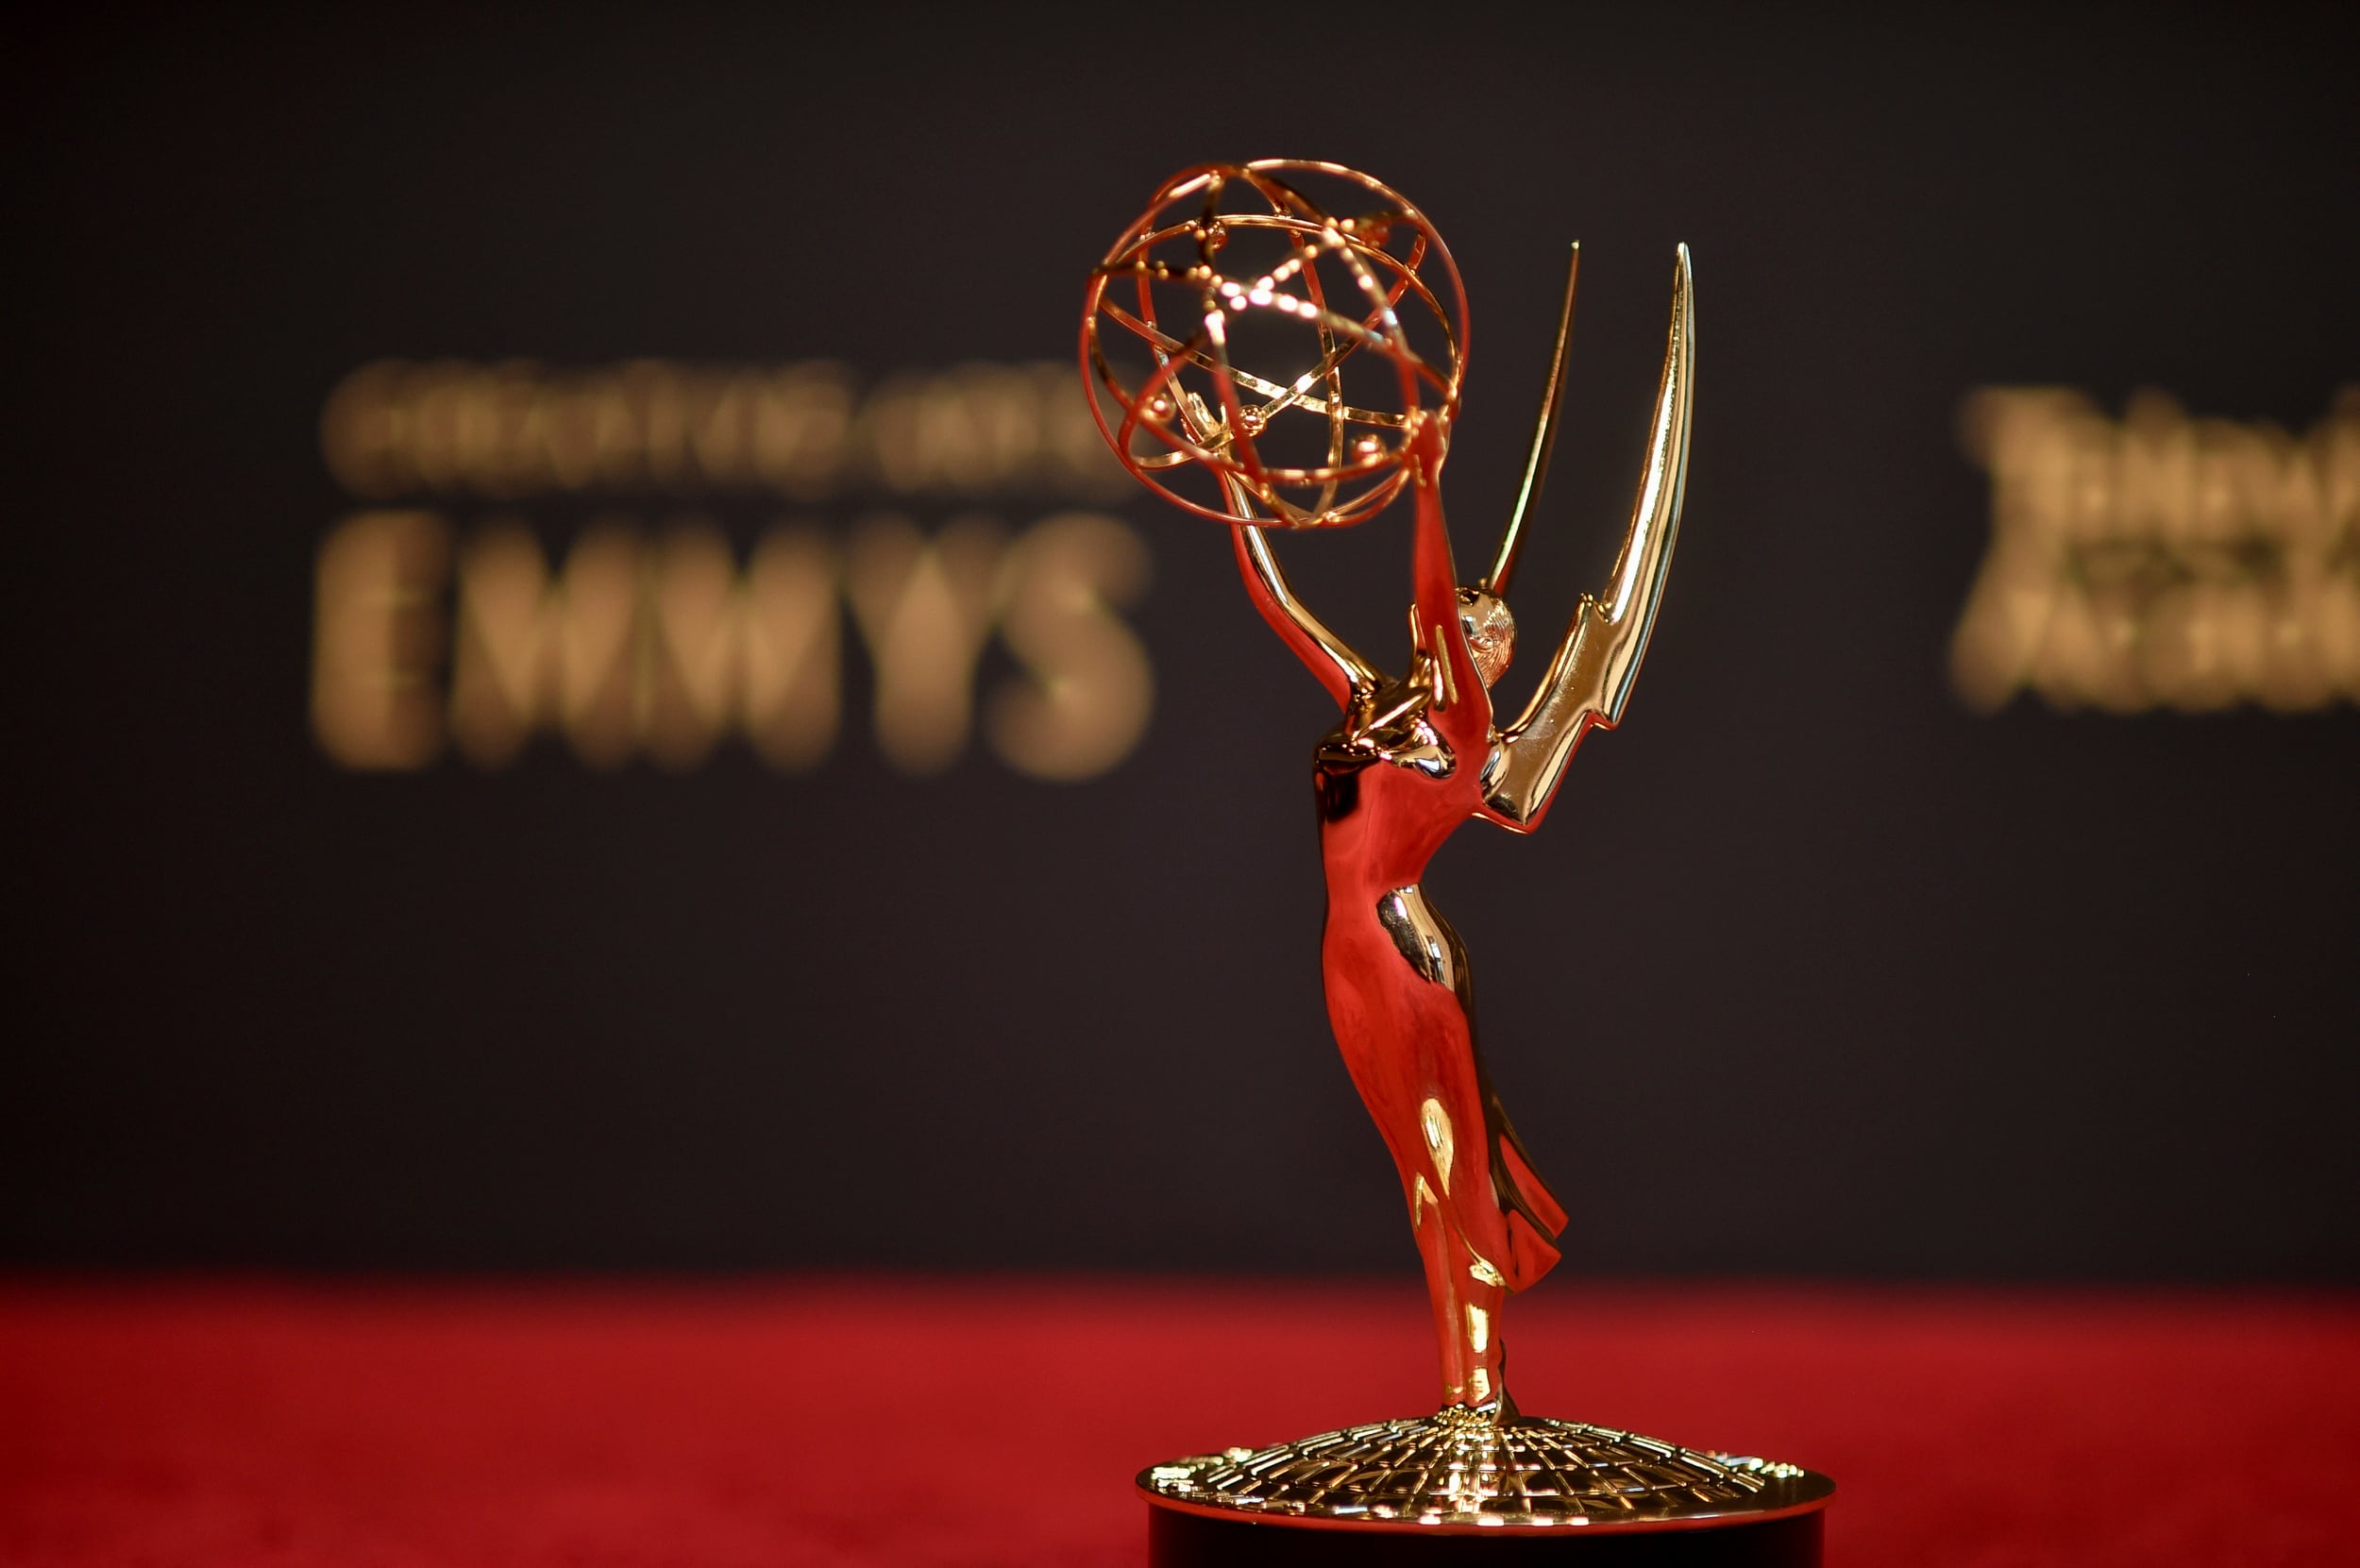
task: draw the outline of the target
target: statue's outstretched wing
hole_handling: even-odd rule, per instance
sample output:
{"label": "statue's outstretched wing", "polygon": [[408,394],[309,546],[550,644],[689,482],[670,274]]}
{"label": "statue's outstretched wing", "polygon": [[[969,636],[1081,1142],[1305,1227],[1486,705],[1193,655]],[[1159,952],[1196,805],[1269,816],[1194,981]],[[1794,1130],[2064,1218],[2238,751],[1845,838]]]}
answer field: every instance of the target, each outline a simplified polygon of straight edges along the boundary
{"label": "statue's outstretched wing", "polygon": [[[1621,719],[1660,602],[1679,523],[1690,439],[1694,339],[1693,282],[1688,249],[1678,247],[1666,356],[1655,408],[1649,450],[1626,537],[1604,597],[1584,595],[1543,682],[1521,717],[1502,733],[1502,753],[1487,784],[1487,802],[1493,818],[1519,832],[1537,828],[1583,734],[1593,726],[1611,728]],[[1546,437],[1553,432],[1556,388],[1553,383],[1536,443],[1538,461],[1544,461]],[[1513,529],[1492,578],[1500,580],[1513,560]],[[1561,374],[1563,330],[1560,327],[1559,366]]]}

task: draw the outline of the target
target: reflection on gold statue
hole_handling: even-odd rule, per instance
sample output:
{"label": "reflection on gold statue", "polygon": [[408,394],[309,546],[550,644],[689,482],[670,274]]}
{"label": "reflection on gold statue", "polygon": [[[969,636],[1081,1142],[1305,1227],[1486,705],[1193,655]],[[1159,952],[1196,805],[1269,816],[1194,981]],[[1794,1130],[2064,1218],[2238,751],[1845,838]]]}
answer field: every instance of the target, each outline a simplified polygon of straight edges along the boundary
{"label": "reflection on gold statue", "polygon": [[[1499,1305],[1552,1267],[1566,1213],[1535,1173],[1487,1078],[1475,1042],[1470,966],[1458,937],[1420,889],[1426,863],[1454,830],[1473,817],[1527,833],[1539,825],[1584,732],[1618,722],[1661,596],[1677,531],[1689,432],[1693,317],[1687,252],[1679,251],[1667,355],[1638,503],[1606,599],[1584,598],[1540,691],[1515,723],[1497,726],[1489,689],[1511,659],[1515,625],[1502,598],[1514,565],[1524,513],[1542,479],[1559,402],[1576,278],[1570,268],[1555,365],[1518,508],[1487,575],[1460,585],[1438,487],[1458,398],[1466,332],[1463,293],[1449,255],[1426,221],[1396,194],[1369,182],[1377,212],[1332,220],[1273,164],[1196,172],[1167,192],[1158,209],[1195,205],[1176,222],[1151,214],[1098,269],[1087,342],[1095,383],[1120,411],[1107,428],[1121,456],[1155,483],[1180,460],[1211,467],[1222,482],[1244,582],[1265,618],[1334,696],[1344,717],[1318,744],[1314,764],[1328,906],[1323,953],[1329,1018],[1352,1074],[1395,1160],[1425,1266],[1441,1353],[1445,1404],[1507,1411]],[[1407,489],[1415,506],[1409,660],[1394,678],[1341,641],[1292,595],[1263,524],[1316,529],[1364,520]],[[1248,312],[1298,321],[1312,365],[1281,382],[1237,369],[1229,351]],[[1110,362],[1100,322],[1111,321],[1148,346],[1154,367],[1132,387]],[[1290,467],[1269,453],[1278,420],[1290,414],[1312,419],[1310,462]],[[1344,376],[1364,348],[1389,371],[1382,407],[1354,403]],[[1239,274],[1234,256],[1263,235],[1278,241],[1267,270]],[[1423,354],[1403,321],[1411,300],[1436,344]],[[1155,296],[1174,283],[1192,295],[1183,315]],[[1248,191],[1267,211],[1227,211],[1231,190]]]}
{"label": "reflection on gold statue", "polygon": [[[1318,742],[1313,764],[1328,902],[1322,954],[1329,1019],[1354,1081],[1394,1158],[1424,1267],[1443,1371],[1441,1414],[1156,1468],[1142,1479],[1154,1501],[1204,1511],[1431,1525],[1639,1523],[1765,1509],[1765,1491],[1798,1486],[1799,1470],[1709,1457],[1601,1429],[1521,1417],[1503,1384],[1502,1302],[1553,1267],[1567,1213],[1538,1176],[1492,1089],[1477,1049],[1468,954],[1420,886],[1430,857],[1471,817],[1526,833],[1539,826],[1583,734],[1619,722],[1660,600],[1677,529],[1689,439],[1694,333],[1689,258],[1678,252],[1667,351],[1638,499],[1607,592],[1583,599],[1537,693],[1512,724],[1497,725],[1490,689],[1510,661],[1515,626],[1503,599],[1554,436],[1575,289],[1570,268],[1550,379],[1515,509],[1486,574],[1462,585],[1445,525],[1439,482],[1458,410],[1468,333],[1463,289],[1449,253],[1426,218],[1391,188],[1335,165],[1275,160],[1197,168],[1172,180],[1092,274],[1083,332],[1084,368],[1103,430],[1126,466],[1187,511],[1230,523],[1244,583],[1264,618],[1336,700],[1343,717]],[[1270,528],[1325,529],[1366,521],[1407,492],[1414,510],[1408,657],[1395,677],[1347,645],[1295,597],[1273,549]],[[1342,193],[1331,212],[1312,191]]]}

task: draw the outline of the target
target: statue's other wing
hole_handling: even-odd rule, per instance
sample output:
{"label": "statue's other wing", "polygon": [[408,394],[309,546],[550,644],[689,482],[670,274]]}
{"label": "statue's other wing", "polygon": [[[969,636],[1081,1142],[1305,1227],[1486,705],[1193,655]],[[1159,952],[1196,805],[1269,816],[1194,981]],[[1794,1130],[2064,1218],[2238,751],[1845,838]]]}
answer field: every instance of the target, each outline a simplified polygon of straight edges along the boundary
{"label": "statue's other wing", "polygon": [[1502,760],[1492,768],[1487,789],[1488,816],[1517,831],[1532,831],[1544,816],[1576,747],[1591,726],[1610,728],[1620,722],[1660,605],[1680,518],[1690,437],[1694,337],[1693,285],[1688,249],[1678,247],[1666,357],[1654,413],[1649,450],[1626,537],[1604,599],[1585,594],[1539,690],[1519,718],[1502,733]]}

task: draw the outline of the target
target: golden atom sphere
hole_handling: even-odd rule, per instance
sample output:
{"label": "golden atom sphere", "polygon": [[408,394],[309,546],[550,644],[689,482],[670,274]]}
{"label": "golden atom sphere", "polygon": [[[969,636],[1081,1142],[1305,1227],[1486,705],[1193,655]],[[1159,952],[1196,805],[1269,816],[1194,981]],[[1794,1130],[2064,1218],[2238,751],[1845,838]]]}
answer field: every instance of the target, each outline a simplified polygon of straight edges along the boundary
{"label": "golden atom sphere", "polygon": [[1412,440],[1430,429],[1438,454],[1458,411],[1468,325],[1464,290],[1449,252],[1428,220],[1393,189],[1337,163],[1269,160],[1199,166],[1173,177],[1090,274],[1082,330],[1082,366],[1094,417],[1118,457],[1140,480],[1187,511],[1216,520],[1300,529],[1343,527],[1372,518],[1412,481]]}

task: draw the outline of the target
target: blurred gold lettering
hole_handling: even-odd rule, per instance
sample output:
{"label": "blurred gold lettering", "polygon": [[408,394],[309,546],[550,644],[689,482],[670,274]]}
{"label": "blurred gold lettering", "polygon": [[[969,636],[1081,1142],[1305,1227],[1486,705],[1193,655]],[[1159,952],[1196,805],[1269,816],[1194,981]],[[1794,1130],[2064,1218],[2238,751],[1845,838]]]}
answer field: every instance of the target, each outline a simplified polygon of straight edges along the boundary
{"label": "blurred gold lettering", "polygon": [[2190,418],[2169,396],[2151,391],[2135,395],[2119,422],[2106,418],[2083,394],[2063,389],[1999,389],[1976,392],[1962,409],[1964,444],[1993,478],[1993,540],[1952,639],[1951,668],[1957,690],[1971,706],[1991,712],[2029,686],[2053,706],[2131,713],[2165,706],[2200,713],[2251,700],[2284,713],[2360,698],[2360,388],[2348,389],[2302,440],[2271,426]]}
{"label": "blurred gold lettering", "polygon": [[854,530],[847,560],[847,592],[875,669],[875,729],[881,750],[902,772],[921,775],[940,771],[963,750],[970,727],[974,666],[997,615],[1003,543],[999,526],[986,518],[962,518],[947,526],[934,542],[925,542],[907,519],[888,514],[867,519]]}
{"label": "blurred gold lettering", "polygon": [[322,451],[331,474],[355,496],[379,499],[425,493],[479,495],[501,498],[604,490],[759,489],[807,501],[863,484],[900,494],[971,495],[1020,490],[1092,497],[1124,494],[1125,478],[1105,452],[1069,366],[973,364],[890,380],[862,400],[843,367],[815,361],[774,367],[707,365],[644,360],[580,371],[551,371],[533,362],[376,362],[353,372],[329,394],[321,420]]}
{"label": "blurred gold lettering", "polygon": [[422,512],[371,512],[350,516],[329,534],[319,551],[315,578],[317,631],[312,663],[312,705],[313,732],[323,749],[339,764],[354,769],[413,769],[431,760],[444,742],[440,704],[431,679],[444,631],[439,602],[449,565],[449,531],[443,518]]}
{"label": "blurred gold lettering", "polygon": [[837,576],[834,553],[825,538],[806,525],[770,531],[759,543],[750,564],[744,586],[741,721],[756,751],[773,767],[789,771],[808,770],[826,756],[839,723],[842,635],[837,608]]}
{"label": "blurred gold lettering", "polygon": [[1137,535],[1113,517],[1076,512],[1043,520],[1017,546],[1002,637],[1031,676],[996,692],[988,718],[988,734],[999,755],[1020,771],[1046,780],[1071,781],[1091,777],[1111,767],[1137,745],[1152,707],[1153,676],[1146,650],[1112,609],[1131,602],[1146,585],[1147,554]]}
{"label": "blurred gold lettering", "polygon": [[535,729],[549,721],[565,732],[580,758],[597,767],[624,761],[635,738],[641,547],[627,526],[610,519],[588,531],[570,551],[562,579],[552,584],[540,546],[520,523],[496,523],[470,542],[460,558],[457,632],[450,694],[450,728],[459,750],[480,765],[497,767],[511,761]]}
{"label": "blurred gold lettering", "polygon": [[726,731],[741,730],[769,763],[788,771],[806,768],[825,755],[837,722],[840,640],[833,554],[824,540],[810,527],[783,528],[766,536],[742,578],[725,538],[711,524],[692,519],[675,524],[649,559],[639,732],[647,752],[664,766],[681,769],[699,764]]}
{"label": "blurred gold lettering", "polygon": [[663,767],[686,769],[701,762],[724,728],[735,719],[742,682],[746,637],[744,599],[735,563],[726,539],[709,523],[688,518],[673,525],[650,551],[645,607],[649,633],[639,730],[646,751]]}
{"label": "blurred gold lettering", "polygon": [[[1104,772],[1135,749],[1152,708],[1153,682],[1145,650],[1116,613],[1145,586],[1145,547],[1119,519],[1087,513],[1053,515],[1010,544],[994,519],[964,516],[930,539],[902,516],[875,515],[853,528],[842,559],[815,525],[790,521],[763,533],[741,570],[723,533],[706,519],[682,516],[649,540],[625,520],[608,517],[581,535],[554,578],[542,546],[518,520],[495,520],[464,543],[451,572],[449,524],[431,513],[364,513],[344,523],[322,549],[314,659],[314,726],[324,749],[347,767],[423,767],[447,736],[462,755],[487,769],[509,766],[537,733],[558,732],[583,761],[603,768],[641,753],[667,769],[697,767],[725,736],[738,733],[774,768],[806,771],[827,757],[840,724],[845,600],[871,654],[878,747],[895,769],[918,776],[941,771],[963,751],[972,727],[978,662],[996,626],[1026,674],[993,694],[988,729],[994,750],[1020,773],[1072,781]],[[434,687],[446,591],[455,600],[447,698]]]}
{"label": "blurred gold lettering", "polygon": [[395,387],[405,368],[396,362],[378,362],[349,374],[331,393],[322,413],[320,433],[324,459],[331,474],[353,495],[369,497],[388,497],[402,491],[408,474],[399,458],[402,436],[396,430]]}
{"label": "blurred gold lettering", "polygon": [[[313,727],[329,754],[353,767],[422,767],[447,743],[480,767],[506,767],[541,733],[560,733],[582,761],[605,768],[639,754],[666,768],[693,768],[733,733],[777,769],[808,770],[829,755],[841,724],[847,608],[870,658],[878,749],[896,770],[922,776],[951,766],[974,730],[979,664],[996,629],[1022,673],[991,694],[985,733],[1013,769],[1039,779],[1080,780],[1110,768],[1138,744],[1153,700],[1147,652],[1118,614],[1145,586],[1147,551],[1120,520],[1079,511],[1051,516],[1011,544],[996,520],[967,514],[929,538],[901,514],[880,514],[853,527],[840,549],[807,521],[764,531],[741,567],[729,537],[706,517],[681,515],[652,536],[611,516],[580,534],[557,569],[523,517],[488,521],[453,554],[451,525],[436,513],[386,511],[349,518],[321,548],[313,674]],[[348,374],[325,401],[318,432],[328,468],[348,492],[375,502],[430,495],[498,499],[639,493],[716,508],[730,490],[816,500],[862,494],[970,502],[1004,492],[1080,499],[1130,493],[1065,364],[972,364],[895,377],[865,392],[842,365],[814,361],[762,367],[643,359],[579,369],[455,360],[380,360]]]}

